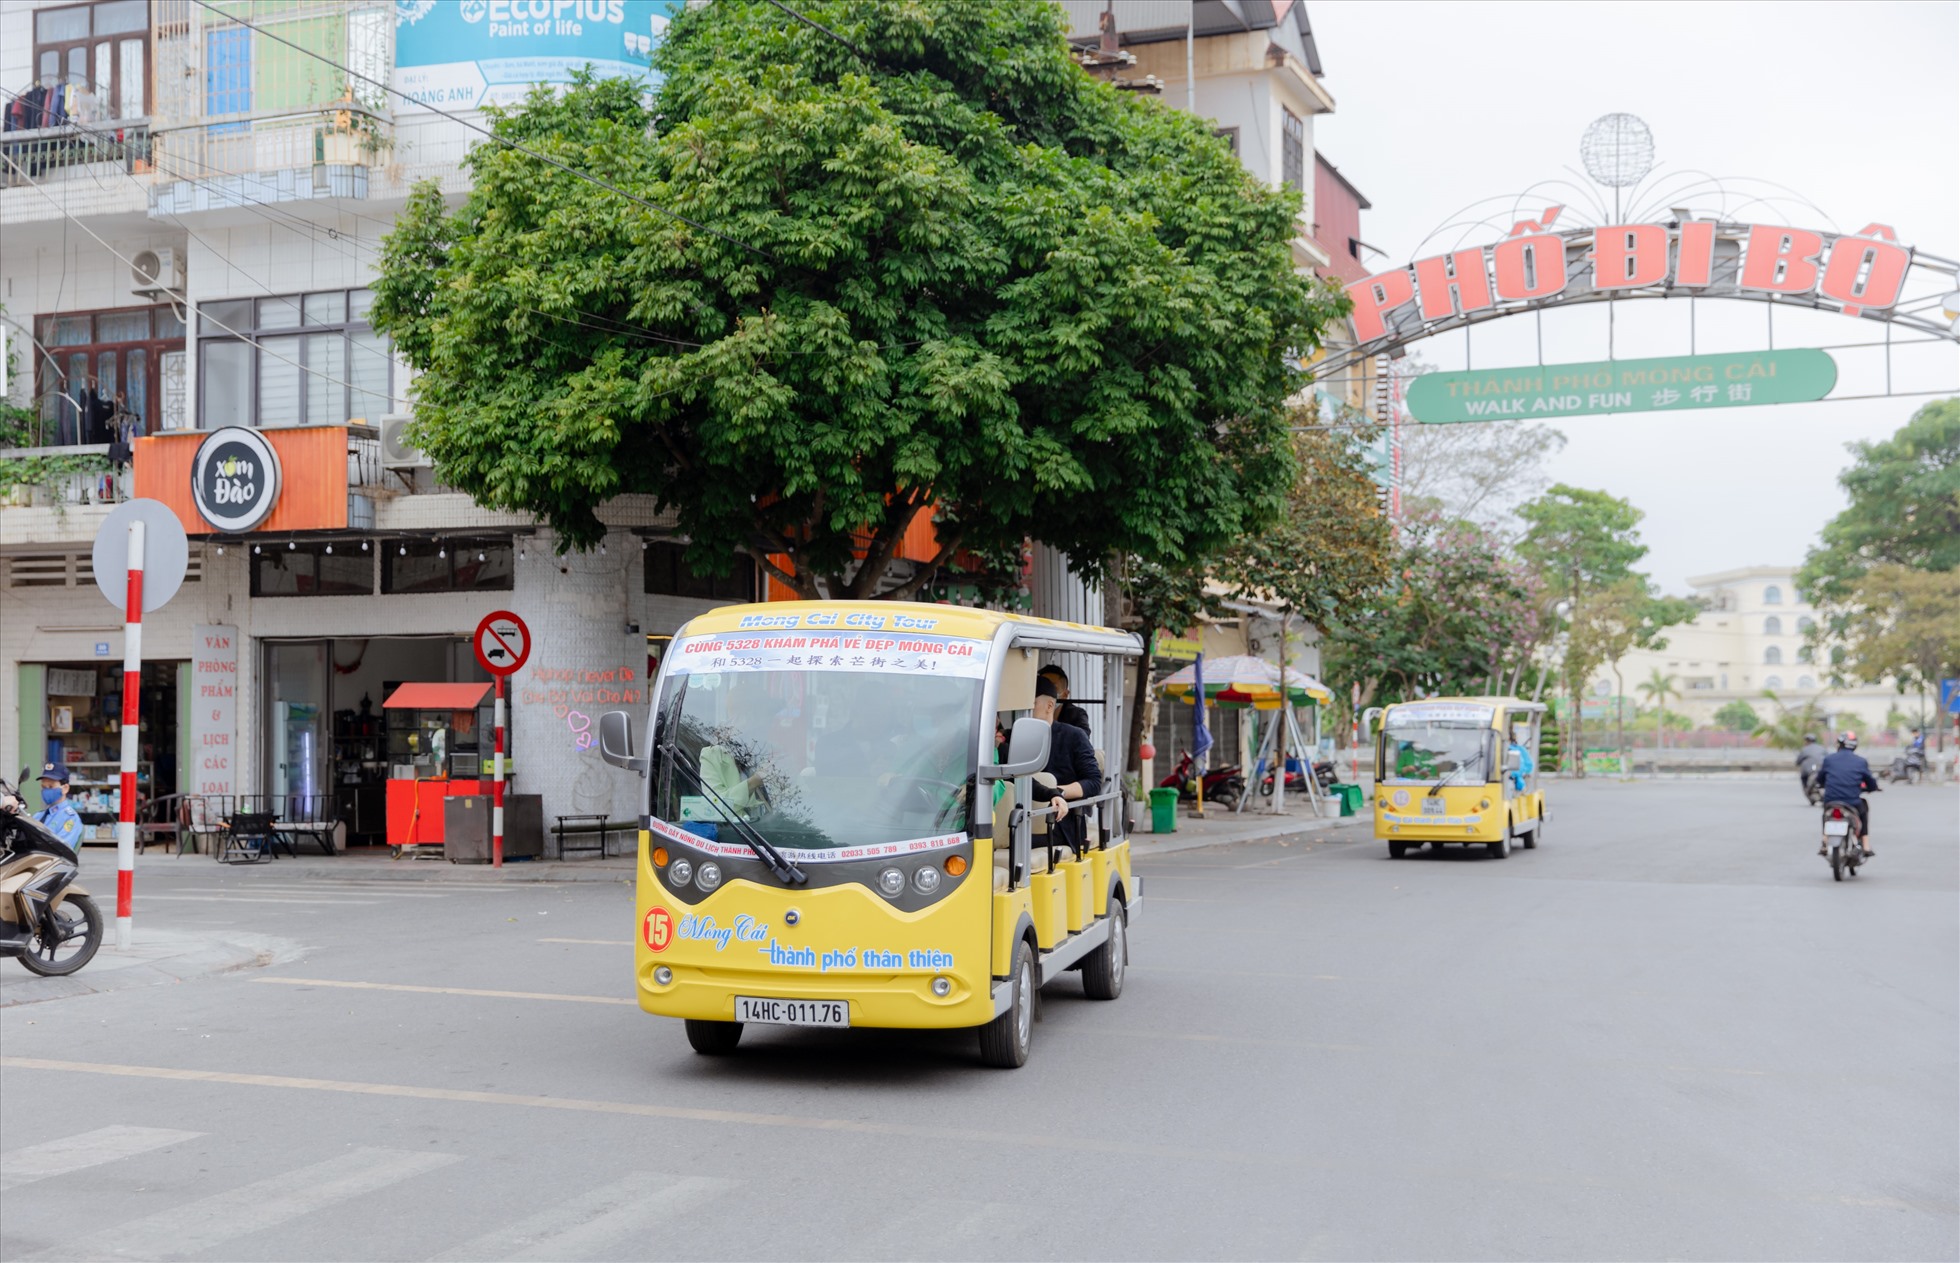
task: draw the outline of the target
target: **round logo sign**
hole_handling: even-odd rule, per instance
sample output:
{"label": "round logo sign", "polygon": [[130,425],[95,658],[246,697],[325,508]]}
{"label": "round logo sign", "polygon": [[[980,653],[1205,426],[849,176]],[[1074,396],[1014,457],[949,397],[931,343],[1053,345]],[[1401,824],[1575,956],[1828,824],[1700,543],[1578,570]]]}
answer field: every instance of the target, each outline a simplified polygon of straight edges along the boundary
{"label": "round logo sign", "polygon": [[229,427],[211,432],[199,445],[192,469],[192,498],[199,515],[221,532],[247,532],[262,523],[274,508],[281,488],[281,469],[276,451],[259,431],[242,427]]}

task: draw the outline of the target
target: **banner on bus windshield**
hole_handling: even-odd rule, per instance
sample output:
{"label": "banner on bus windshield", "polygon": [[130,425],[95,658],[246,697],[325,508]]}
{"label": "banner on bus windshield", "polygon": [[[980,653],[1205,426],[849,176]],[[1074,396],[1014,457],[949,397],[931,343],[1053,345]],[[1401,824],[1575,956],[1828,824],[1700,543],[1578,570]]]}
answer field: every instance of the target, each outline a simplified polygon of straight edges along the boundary
{"label": "banner on bus windshield", "polygon": [[983,640],[911,633],[881,633],[787,631],[770,633],[736,632],[685,637],[676,643],[667,656],[667,669],[676,675],[768,671],[827,671],[874,672],[898,675],[976,679],[984,677],[989,643]]}
{"label": "banner on bus windshield", "polygon": [[1487,726],[1492,722],[1494,711],[1492,707],[1461,703],[1437,702],[1398,705],[1390,709],[1383,722],[1390,725],[1409,724],[1461,724]]}
{"label": "banner on bus windshield", "polygon": [[[774,848],[783,858],[797,864],[822,864],[884,858],[901,858],[956,848],[968,842],[967,833],[955,833],[819,850],[788,847]],[[650,832],[708,854],[726,858],[753,858],[756,854],[745,842],[723,841],[675,825],[656,816],[648,816],[644,818]]]}

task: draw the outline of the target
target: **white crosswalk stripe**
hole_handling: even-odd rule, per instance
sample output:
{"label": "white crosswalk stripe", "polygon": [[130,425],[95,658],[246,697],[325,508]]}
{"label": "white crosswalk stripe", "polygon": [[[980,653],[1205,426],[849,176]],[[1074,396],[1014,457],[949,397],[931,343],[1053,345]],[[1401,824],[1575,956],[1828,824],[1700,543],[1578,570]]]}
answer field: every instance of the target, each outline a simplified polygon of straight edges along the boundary
{"label": "white crosswalk stripe", "polygon": [[968,1202],[934,1198],[914,1199],[897,1198],[849,1247],[851,1254],[865,1259],[971,1258],[980,1252],[984,1239],[1000,1245],[1000,1230],[1024,1221],[1026,1215],[1003,1203]]}
{"label": "white crosswalk stripe", "polygon": [[437,1261],[499,1260],[577,1260],[634,1257],[644,1254],[648,1232],[704,1205],[737,1186],[736,1181],[653,1172],[637,1172],[611,1184],[562,1201],[524,1219],[481,1236],[436,1256]]}
{"label": "white crosswalk stripe", "polygon": [[28,1257],[47,1260],[176,1259],[197,1254],[457,1162],[456,1156],[361,1147],[334,1158],[186,1203],[134,1221],[110,1226]]}
{"label": "white crosswalk stripe", "polygon": [[77,1135],[15,1149],[0,1155],[0,1191],[10,1190],[47,1178],[64,1175],[200,1137],[205,1133],[169,1129],[114,1125]]}

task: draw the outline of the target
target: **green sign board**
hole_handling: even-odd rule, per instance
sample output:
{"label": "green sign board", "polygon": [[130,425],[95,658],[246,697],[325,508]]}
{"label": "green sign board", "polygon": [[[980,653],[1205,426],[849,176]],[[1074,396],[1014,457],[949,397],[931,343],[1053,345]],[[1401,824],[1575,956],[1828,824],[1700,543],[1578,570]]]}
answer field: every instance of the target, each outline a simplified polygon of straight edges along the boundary
{"label": "green sign board", "polygon": [[1411,414],[1420,423],[1447,423],[1558,417],[1641,411],[1683,412],[1714,408],[1816,401],[1825,397],[1837,383],[1837,366],[1828,353],[1813,349],[1787,350],[1599,362],[1424,374],[1412,380],[1406,397]]}

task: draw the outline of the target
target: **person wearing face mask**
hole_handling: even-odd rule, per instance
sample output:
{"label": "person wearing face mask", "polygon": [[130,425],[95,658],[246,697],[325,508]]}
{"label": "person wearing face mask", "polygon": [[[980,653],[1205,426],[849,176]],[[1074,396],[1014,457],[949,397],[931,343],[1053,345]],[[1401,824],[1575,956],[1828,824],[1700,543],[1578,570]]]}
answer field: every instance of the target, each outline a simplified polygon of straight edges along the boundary
{"label": "person wearing face mask", "polygon": [[72,848],[79,847],[84,826],[74,806],[67,801],[67,788],[71,780],[69,771],[63,763],[49,762],[44,764],[39,780],[43,809],[35,814],[34,818],[49,829],[64,843]]}

